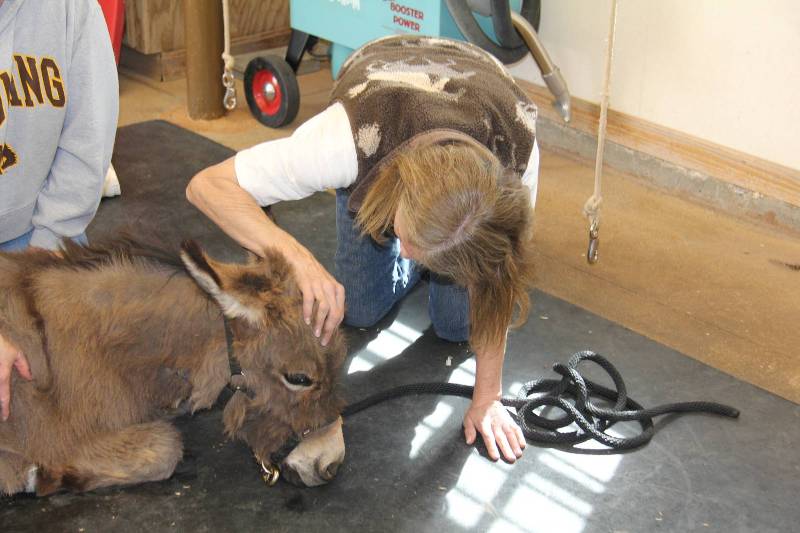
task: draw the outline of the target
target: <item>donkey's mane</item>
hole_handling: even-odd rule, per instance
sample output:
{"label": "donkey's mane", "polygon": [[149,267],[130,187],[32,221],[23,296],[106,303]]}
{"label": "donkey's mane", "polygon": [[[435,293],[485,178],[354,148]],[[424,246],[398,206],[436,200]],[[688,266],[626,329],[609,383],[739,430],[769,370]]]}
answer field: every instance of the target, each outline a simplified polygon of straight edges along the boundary
{"label": "donkey's mane", "polygon": [[84,270],[93,270],[114,264],[134,264],[141,261],[166,268],[176,273],[185,272],[184,266],[177,252],[172,252],[166,249],[162,244],[158,244],[124,234],[121,236],[86,245],[81,245],[65,239],[62,243],[62,251],[59,257],[51,264],[57,267]]}

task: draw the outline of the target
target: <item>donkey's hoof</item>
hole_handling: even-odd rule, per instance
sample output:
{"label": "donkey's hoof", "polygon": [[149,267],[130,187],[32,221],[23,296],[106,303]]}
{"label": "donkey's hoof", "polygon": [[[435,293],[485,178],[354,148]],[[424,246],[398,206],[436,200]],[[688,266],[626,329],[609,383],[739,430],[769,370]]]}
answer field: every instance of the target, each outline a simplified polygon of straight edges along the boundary
{"label": "donkey's hoof", "polygon": [[64,489],[64,486],[62,482],[63,472],[51,470],[41,467],[36,470],[35,488],[36,495],[40,497],[48,496]]}

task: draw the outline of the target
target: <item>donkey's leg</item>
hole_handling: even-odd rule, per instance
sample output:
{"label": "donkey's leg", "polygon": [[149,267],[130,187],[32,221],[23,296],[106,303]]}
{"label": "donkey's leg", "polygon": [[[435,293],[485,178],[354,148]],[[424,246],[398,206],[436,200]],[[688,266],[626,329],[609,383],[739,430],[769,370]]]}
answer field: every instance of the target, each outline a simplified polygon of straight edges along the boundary
{"label": "donkey's leg", "polygon": [[186,401],[192,393],[192,385],[189,379],[190,372],[185,369],[178,369],[163,367],[158,370],[156,378],[153,383],[153,394],[152,403],[158,410],[158,414],[157,418],[163,419],[165,417],[173,418],[182,414],[189,412],[188,408],[180,408]]}
{"label": "donkey's leg", "polygon": [[198,366],[191,372],[190,379],[192,386],[192,392],[189,400],[192,413],[212,406],[222,390],[229,381],[231,376],[228,359],[224,352],[204,357]]}
{"label": "donkey's leg", "polygon": [[9,495],[25,491],[33,493],[36,474],[36,468],[31,461],[26,459],[21,455],[12,452],[0,451],[0,495]]}
{"label": "donkey's leg", "polygon": [[171,476],[182,455],[182,447],[180,435],[172,425],[162,421],[157,421],[127,427],[117,432],[99,435],[87,441],[79,451],[74,461],[65,467],[50,469],[40,468],[37,473],[36,488],[37,495],[46,495],[62,489],[74,491],[86,491],[101,487],[116,485],[127,485],[165,479]]}

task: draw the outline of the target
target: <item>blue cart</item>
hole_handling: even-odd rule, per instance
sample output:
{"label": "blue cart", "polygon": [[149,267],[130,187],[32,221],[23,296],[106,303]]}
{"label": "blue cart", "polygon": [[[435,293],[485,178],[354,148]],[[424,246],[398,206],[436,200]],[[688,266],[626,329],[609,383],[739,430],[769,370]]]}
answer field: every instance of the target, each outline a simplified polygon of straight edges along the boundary
{"label": "blue cart", "polygon": [[371,40],[394,34],[410,34],[436,36],[470,41],[492,53],[505,63],[516,62],[530,51],[534,56],[550,89],[555,94],[567,121],[569,112],[569,96],[566,85],[536,36],[539,21],[540,0],[291,0],[290,7],[292,33],[285,59],[275,56],[257,57],[250,62],[245,71],[244,83],[247,102],[254,117],[267,126],[278,127],[288,124],[295,118],[299,107],[300,95],[295,73],[304,54],[321,38],[331,42],[331,69],[335,79],[343,62],[353,51]]}

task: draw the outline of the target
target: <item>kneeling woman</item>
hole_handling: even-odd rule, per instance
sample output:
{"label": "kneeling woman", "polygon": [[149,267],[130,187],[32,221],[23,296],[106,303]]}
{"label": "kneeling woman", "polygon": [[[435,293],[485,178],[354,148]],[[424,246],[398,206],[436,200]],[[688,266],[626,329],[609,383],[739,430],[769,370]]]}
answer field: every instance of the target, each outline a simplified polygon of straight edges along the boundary
{"label": "kneeling woman", "polygon": [[[499,401],[507,329],[514,320],[525,321],[530,304],[528,294],[532,281],[532,219],[538,172],[538,151],[534,137],[536,109],[497,60],[478,48],[461,42],[413,36],[396,36],[374,41],[356,51],[343,66],[333,89],[330,106],[298,128],[291,137],[259,144],[195,175],[187,190],[187,198],[243,246],[260,255],[267,246],[279,248],[293,265],[304,296],[304,317],[324,345],[340,322],[361,327],[373,326],[416,284],[423,269],[431,271],[428,309],[435,333],[448,341],[470,341],[478,362],[474,396],[464,418],[465,439],[471,444],[480,432],[491,457],[513,461],[523,453],[524,436]],[[336,278],[330,275],[308,250],[267,218],[259,206],[300,198],[328,189],[337,189],[337,227]]]}

